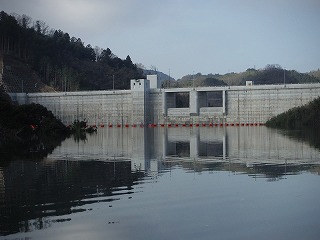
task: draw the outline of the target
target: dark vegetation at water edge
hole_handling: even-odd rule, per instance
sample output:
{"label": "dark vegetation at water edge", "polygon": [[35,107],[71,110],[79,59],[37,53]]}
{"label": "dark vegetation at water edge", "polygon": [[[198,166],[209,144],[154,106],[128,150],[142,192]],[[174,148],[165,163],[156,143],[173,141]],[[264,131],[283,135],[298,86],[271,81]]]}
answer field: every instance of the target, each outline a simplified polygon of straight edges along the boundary
{"label": "dark vegetation at water edge", "polygon": [[4,91],[0,89],[0,161],[9,160],[18,157],[37,159],[41,159],[49,153],[65,139],[72,135],[75,141],[84,141],[87,139],[86,134],[96,133],[97,128],[93,126],[88,126],[86,121],[75,120],[71,126],[66,126],[42,105],[36,104],[21,105],[19,106],[12,103],[10,98]]}
{"label": "dark vegetation at water edge", "polygon": [[320,148],[320,140],[319,136],[320,132],[320,98],[317,98],[308,104],[300,107],[293,108],[277,116],[272,118],[266,122],[266,126],[269,127],[281,129],[286,130],[295,130],[293,131],[285,131],[284,134],[290,137],[298,139],[303,139],[309,142],[313,146]]}
{"label": "dark vegetation at water edge", "polygon": [[[114,54],[109,48],[103,49],[97,46],[93,47],[89,44],[85,44],[80,38],[72,37],[67,33],[60,30],[49,29],[48,25],[42,21],[34,21],[28,16],[10,15],[2,11],[0,15],[0,55],[3,54],[4,70],[3,80],[11,88],[10,92],[21,92],[21,81],[25,83],[24,91],[33,92],[44,91],[41,89],[53,89],[59,91],[93,90],[112,89],[114,84],[115,89],[126,89],[130,88],[130,79],[139,78],[143,77],[142,70],[137,67],[131,60],[129,54],[125,59],[121,59]],[[15,81],[19,83],[18,86],[11,84]],[[40,87],[41,83],[49,87]]]}
{"label": "dark vegetation at water edge", "polygon": [[74,120],[73,124],[70,126],[68,126],[70,130],[73,134],[73,137],[76,142],[82,141],[86,141],[87,139],[87,133],[92,134],[97,132],[97,127],[95,126],[89,126],[88,127],[86,119],[81,121],[77,119],[78,120]]}
{"label": "dark vegetation at water edge", "polygon": [[320,98],[317,98],[308,104],[303,106],[293,108],[271,119],[266,122],[266,126],[270,127],[286,129],[291,130],[302,130],[307,128],[316,131],[320,131]]}
{"label": "dark vegetation at water edge", "polygon": [[70,134],[70,130],[59,120],[55,118],[53,114],[44,107],[38,104],[23,105],[19,106],[12,104],[9,97],[2,91],[0,91],[0,151],[1,161],[19,156],[27,158],[32,157],[41,158],[49,153],[65,139]]}

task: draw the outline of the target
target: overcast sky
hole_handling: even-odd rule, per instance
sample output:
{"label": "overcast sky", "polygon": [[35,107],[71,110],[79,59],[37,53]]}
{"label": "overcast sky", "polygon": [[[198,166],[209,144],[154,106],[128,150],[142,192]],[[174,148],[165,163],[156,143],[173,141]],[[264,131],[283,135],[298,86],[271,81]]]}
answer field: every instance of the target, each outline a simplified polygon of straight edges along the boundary
{"label": "overcast sky", "polygon": [[170,69],[171,76],[177,79],[185,75],[199,72],[203,74],[214,73],[240,72],[250,68],[262,68],[269,64],[278,64],[287,69],[292,69],[302,72],[306,72],[320,68],[320,0],[314,0],[0,0],[0,9],[8,13],[26,14],[34,20],[42,20],[51,28],[67,32],[72,36],[81,38],[85,45],[89,44],[103,48],[110,48],[113,53],[122,59],[129,55],[134,63],[141,63],[147,67],[155,66],[158,70],[168,74]]}

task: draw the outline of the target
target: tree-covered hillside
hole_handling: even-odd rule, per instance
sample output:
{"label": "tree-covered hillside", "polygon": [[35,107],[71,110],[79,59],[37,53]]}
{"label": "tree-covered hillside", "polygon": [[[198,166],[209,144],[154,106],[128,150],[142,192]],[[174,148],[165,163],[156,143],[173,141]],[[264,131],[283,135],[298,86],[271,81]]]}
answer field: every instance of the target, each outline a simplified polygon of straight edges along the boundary
{"label": "tree-covered hillside", "polygon": [[[132,63],[130,56],[123,60],[117,57],[109,48],[103,49],[97,47],[93,47],[89,44],[86,45],[80,38],[72,37],[67,33],[60,30],[49,30],[49,28],[43,21],[37,21],[33,22],[31,18],[24,15],[21,16],[17,15],[13,16],[1,11],[0,16],[0,52],[3,56],[4,74],[4,82],[11,81],[15,78],[19,78],[22,83],[23,79],[20,75],[28,75],[28,71],[30,72],[29,76],[40,79],[42,83],[52,87],[56,90],[64,91],[83,90],[88,89],[92,90],[97,89],[113,89],[113,78],[115,89],[128,89],[130,86],[130,79],[143,77],[142,72],[136,65]],[[22,65],[30,70],[19,71]],[[36,85],[33,90],[38,91]]]}
{"label": "tree-covered hillside", "polygon": [[313,71],[309,73],[300,73],[294,70],[289,70],[283,69],[280,65],[274,64],[269,64],[263,69],[258,70],[251,68],[247,69],[245,72],[235,73],[234,72],[221,75],[222,74],[213,74],[203,75],[200,73],[193,75],[187,75],[183,77],[176,82],[183,84],[189,82],[194,78],[195,82],[201,82],[207,79],[216,79],[221,81],[228,85],[245,85],[246,81],[253,81],[255,85],[274,84],[282,84],[311,83],[320,82],[320,76],[319,71]]}
{"label": "tree-covered hillside", "polygon": [[275,117],[270,119],[266,124],[269,127],[280,128],[294,130],[302,130],[306,128],[314,131],[319,132],[320,128],[320,97],[303,106],[294,108],[293,108],[284,113],[280,114]]}
{"label": "tree-covered hillside", "polygon": [[282,133],[292,138],[300,140],[302,139],[308,142],[313,146],[320,148],[320,140],[319,136],[320,130],[320,98],[318,98],[303,106],[293,108],[287,111],[272,118],[266,122],[266,126],[269,127],[280,129]]}
{"label": "tree-covered hillside", "polygon": [[197,87],[216,86],[226,86],[227,84],[223,81],[218,79],[211,76],[202,76],[198,74],[195,76],[188,75],[188,76],[173,83],[171,83],[171,86],[176,87]]}
{"label": "tree-covered hillside", "polygon": [[278,65],[268,65],[262,70],[256,70],[252,69],[246,70],[254,73],[247,76],[243,79],[241,80],[240,85],[245,85],[246,81],[253,81],[255,85],[272,84],[290,84],[305,83],[309,83],[320,82],[320,80],[315,77],[308,74],[302,73],[300,73],[294,70],[287,70]]}
{"label": "tree-covered hillside", "polygon": [[320,69],[317,70],[313,71],[312,71],[308,73],[309,75],[314,77],[320,80]]}

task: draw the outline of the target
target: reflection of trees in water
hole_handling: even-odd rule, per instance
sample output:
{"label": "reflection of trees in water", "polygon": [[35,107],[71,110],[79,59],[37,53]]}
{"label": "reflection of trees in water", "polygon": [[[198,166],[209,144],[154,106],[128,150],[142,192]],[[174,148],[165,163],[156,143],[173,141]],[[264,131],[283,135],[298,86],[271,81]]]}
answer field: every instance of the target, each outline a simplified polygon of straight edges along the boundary
{"label": "reflection of trees in water", "polygon": [[299,174],[304,171],[312,171],[316,166],[309,164],[303,164],[305,165],[300,164],[294,165],[296,164],[256,164],[249,168],[250,169],[250,173],[249,175],[253,177],[258,177],[267,178],[268,181],[275,181],[283,179],[287,176],[290,175],[295,175]]}
{"label": "reflection of trees in water", "polygon": [[312,129],[305,129],[303,130],[286,130],[278,131],[282,134],[290,137],[297,140],[302,140],[309,143],[311,146],[316,148],[320,149],[320,133]]}
{"label": "reflection of trees in water", "polygon": [[7,167],[4,172],[5,188],[4,194],[0,200],[1,204],[0,236],[22,231],[30,231],[50,227],[53,222],[69,221],[69,218],[57,218],[57,216],[63,216],[78,212],[90,210],[82,206],[99,202],[109,203],[113,201],[118,200],[120,195],[133,193],[133,186],[138,179],[144,175],[139,172],[131,173],[131,162],[126,161],[120,162],[88,162],[58,161],[48,165],[40,163],[17,161],[11,163],[10,167]]}
{"label": "reflection of trees in water", "polygon": [[251,177],[256,178],[265,178],[269,181],[277,181],[285,178],[285,176],[291,175],[295,175],[299,174],[304,171],[320,174],[320,168],[318,165],[306,164],[255,164],[248,166],[244,163],[222,162],[217,160],[217,162],[211,162],[214,160],[210,160],[210,162],[206,162],[205,160],[196,160],[192,161],[180,160],[176,160],[170,159],[170,161],[165,162],[165,167],[170,168],[174,166],[180,166],[189,171],[202,172],[207,171],[211,172],[218,171],[224,171],[236,173],[245,174]]}
{"label": "reflection of trees in water", "polygon": [[17,160],[22,158],[24,159],[41,160],[49,154],[52,153],[55,148],[60,145],[62,141],[66,139],[67,135],[61,135],[53,137],[48,135],[43,135],[39,136],[33,133],[28,141],[24,140],[18,141],[8,142],[4,145],[0,146],[1,159],[0,164],[9,164],[9,161],[13,160]]}

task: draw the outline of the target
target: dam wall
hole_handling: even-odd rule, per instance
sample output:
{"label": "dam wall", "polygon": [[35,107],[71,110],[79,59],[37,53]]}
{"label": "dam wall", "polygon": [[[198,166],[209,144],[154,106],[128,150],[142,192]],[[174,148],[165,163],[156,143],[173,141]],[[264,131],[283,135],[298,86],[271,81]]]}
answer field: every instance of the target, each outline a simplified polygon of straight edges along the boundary
{"label": "dam wall", "polygon": [[304,105],[310,102],[320,96],[320,84],[295,84],[293,85],[261,85],[242,88],[240,87],[235,87],[234,89],[227,91],[227,101],[226,112],[227,122],[232,123],[264,123],[269,119],[292,108]]}
{"label": "dam wall", "polygon": [[91,124],[102,123],[109,123],[120,124],[127,121],[132,118],[132,112],[134,105],[132,99],[131,91],[95,91],[85,92],[47,93],[25,94],[19,93],[11,98],[19,104],[37,103],[45,106],[48,110],[52,111],[55,116],[62,120],[63,123],[68,124],[72,123],[75,119],[86,120]]}
{"label": "dam wall", "polygon": [[195,125],[232,124],[236,125],[251,124],[262,124],[272,117],[295,107],[304,105],[320,96],[320,83],[310,84],[264,85],[188,88],[173,88],[167,89],[159,88],[159,84],[153,83],[158,80],[154,77],[145,79],[131,80],[131,90],[99,91],[64,92],[48,93],[9,93],[13,101],[19,104],[37,103],[46,107],[65,124],[70,124],[75,120],[85,120],[92,125],[127,126],[134,126],[150,124],[157,126],[180,124],[191,126]]}

